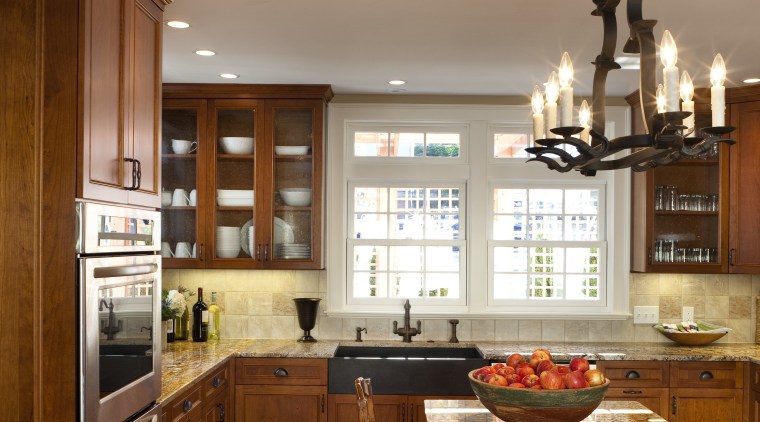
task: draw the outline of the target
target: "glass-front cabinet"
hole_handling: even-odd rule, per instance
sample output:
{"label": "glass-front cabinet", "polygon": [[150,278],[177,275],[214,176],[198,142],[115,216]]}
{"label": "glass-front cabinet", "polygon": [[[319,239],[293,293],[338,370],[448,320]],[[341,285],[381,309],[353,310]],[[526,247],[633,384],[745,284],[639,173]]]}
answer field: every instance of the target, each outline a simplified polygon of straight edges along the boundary
{"label": "glass-front cabinet", "polygon": [[[240,92],[231,92],[233,88],[210,85],[182,85],[166,84],[164,92],[164,154],[163,183],[165,190],[163,244],[164,268],[245,268],[322,269],[322,197],[324,106],[332,94],[328,86],[307,86],[301,98],[276,99],[276,85],[257,93],[258,86],[236,85]],[[189,140],[189,150],[178,153],[170,148],[178,140]],[[188,95],[201,95],[206,98],[185,99]],[[294,96],[291,85],[287,97]]]}

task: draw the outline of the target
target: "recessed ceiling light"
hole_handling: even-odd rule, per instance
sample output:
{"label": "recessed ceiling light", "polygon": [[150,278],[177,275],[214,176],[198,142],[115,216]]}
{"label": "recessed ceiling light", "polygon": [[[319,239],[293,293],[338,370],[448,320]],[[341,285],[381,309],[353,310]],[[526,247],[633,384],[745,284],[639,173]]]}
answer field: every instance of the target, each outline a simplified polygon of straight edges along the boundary
{"label": "recessed ceiling light", "polygon": [[195,54],[202,56],[213,56],[216,54],[215,52],[211,50],[207,50],[201,49],[202,50],[197,50],[196,49]]}
{"label": "recessed ceiling light", "polygon": [[406,84],[406,81],[402,80],[390,80],[387,82],[391,85],[402,85]]}
{"label": "recessed ceiling light", "polygon": [[743,80],[744,83],[751,84],[760,82],[760,78],[750,78]]}
{"label": "recessed ceiling light", "polygon": [[171,21],[167,21],[167,25],[174,28],[180,29],[184,29],[190,27],[190,24],[186,22],[182,21],[174,20],[169,20]]}
{"label": "recessed ceiling light", "polygon": [[228,79],[232,79],[239,78],[239,75],[230,73],[223,73],[219,75],[220,77]]}

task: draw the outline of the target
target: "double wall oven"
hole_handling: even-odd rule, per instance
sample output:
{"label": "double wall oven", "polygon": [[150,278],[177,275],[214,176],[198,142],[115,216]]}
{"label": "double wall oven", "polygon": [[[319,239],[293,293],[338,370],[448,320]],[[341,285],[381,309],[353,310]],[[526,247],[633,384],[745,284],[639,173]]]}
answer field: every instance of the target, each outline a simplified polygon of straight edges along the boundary
{"label": "double wall oven", "polygon": [[156,211],[121,207],[89,202],[77,202],[79,240],[77,246],[79,302],[80,370],[80,419],[85,422],[154,422],[158,420],[159,409],[155,406],[161,390],[161,330],[160,306],[161,294],[160,213]]}

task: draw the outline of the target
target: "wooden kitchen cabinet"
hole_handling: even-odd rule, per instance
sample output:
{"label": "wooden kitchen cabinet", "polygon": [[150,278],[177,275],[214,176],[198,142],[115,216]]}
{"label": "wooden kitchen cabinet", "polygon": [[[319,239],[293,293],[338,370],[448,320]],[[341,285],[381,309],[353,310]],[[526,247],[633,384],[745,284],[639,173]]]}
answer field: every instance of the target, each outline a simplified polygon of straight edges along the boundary
{"label": "wooden kitchen cabinet", "polygon": [[743,415],[744,377],[744,362],[675,361],[671,362],[631,361],[597,361],[597,368],[603,371],[611,382],[605,399],[633,400],[641,403],[671,422],[712,421],[741,422]]}
{"label": "wooden kitchen cabinet", "polygon": [[237,358],[235,370],[235,414],[238,421],[270,421],[274,422],[303,421],[327,422],[327,359]]}
{"label": "wooden kitchen cabinet", "polygon": [[217,422],[234,421],[234,410],[232,404],[232,385],[234,385],[234,368],[233,359],[226,363],[190,386],[187,390],[167,404],[162,404],[162,421],[179,422]]}
{"label": "wooden kitchen cabinet", "polygon": [[158,208],[160,204],[160,177],[159,142],[161,71],[161,31],[163,8],[170,1],[138,0],[84,1],[84,24],[80,36],[82,48],[79,59],[82,67],[80,113],[82,123],[77,156],[77,169],[78,173],[77,196],[81,198]]}
{"label": "wooden kitchen cabinet", "polygon": [[[475,400],[476,396],[435,396],[389,395],[373,395],[376,420],[386,422],[426,422],[424,400]],[[358,408],[356,396],[351,394],[330,394],[328,402],[328,422],[360,422],[358,416]]]}
{"label": "wooden kitchen cabinet", "polygon": [[[755,164],[760,158],[760,88],[753,86],[727,89],[727,124],[737,129],[727,136],[736,141],[733,146],[720,145],[717,156],[704,159],[684,159],[679,162],[639,173],[634,172],[632,179],[632,227],[631,270],[637,272],[716,273],[760,273],[760,250],[753,236],[760,228],[760,224],[755,217],[758,203],[757,182],[760,172]],[[657,205],[656,186],[677,186],[679,195],[717,195],[717,207],[703,210],[667,210]],[[695,92],[696,127],[710,126],[709,89]],[[627,97],[632,106],[633,133],[642,133],[640,118],[641,112],[637,105],[638,97],[634,95]],[[670,241],[677,241],[675,253],[662,254],[663,241],[670,250]],[[687,257],[685,262],[678,258],[680,252]],[[694,262],[700,258],[710,262]],[[689,256],[699,257],[690,260]]]}
{"label": "wooden kitchen cabinet", "polygon": [[[195,247],[196,253],[188,257],[169,257],[163,261],[166,268],[250,268],[273,269],[319,269],[323,267],[322,248],[324,109],[332,94],[329,86],[225,85],[187,85],[165,84],[164,91],[163,126],[162,135],[163,188],[168,198],[162,210],[165,224],[162,236],[176,254],[176,242],[187,242]],[[222,145],[221,139],[230,137],[253,139],[253,151],[231,151]],[[279,191],[293,188],[310,190],[302,203],[286,203]],[[178,188],[188,194],[195,189],[197,200],[194,205],[176,204],[169,199]],[[175,138],[197,142],[196,150],[179,155],[171,149]],[[218,190],[235,191],[234,195],[249,195],[253,200],[223,198]]]}
{"label": "wooden kitchen cabinet", "polygon": [[747,393],[748,402],[746,408],[745,420],[751,422],[760,422],[760,365],[755,363],[751,363],[748,370],[747,385],[748,395]]}

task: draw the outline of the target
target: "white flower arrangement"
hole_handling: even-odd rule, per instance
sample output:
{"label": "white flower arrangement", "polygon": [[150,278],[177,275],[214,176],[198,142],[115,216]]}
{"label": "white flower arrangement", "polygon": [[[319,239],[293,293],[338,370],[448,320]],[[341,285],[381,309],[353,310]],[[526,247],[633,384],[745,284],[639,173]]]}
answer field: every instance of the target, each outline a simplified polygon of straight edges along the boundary
{"label": "white flower arrangement", "polygon": [[177,290],[170,290],[164,295],[162,306],[162,319],[165,320],[178,317],[181,317],[187,308],[185,296]]}

